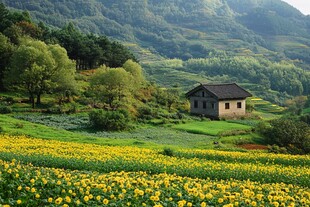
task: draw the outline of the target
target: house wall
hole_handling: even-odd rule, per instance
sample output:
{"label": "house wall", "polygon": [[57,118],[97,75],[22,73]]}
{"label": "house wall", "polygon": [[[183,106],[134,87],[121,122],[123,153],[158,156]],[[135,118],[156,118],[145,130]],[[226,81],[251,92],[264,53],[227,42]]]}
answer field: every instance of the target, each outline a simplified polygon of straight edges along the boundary
{"label": "house wall", "polygon": [[[207,93],[207,91],[201,90],[199,91],[198,91],[190,97],[190,112],[194,114],[200,114],[212,117],[218,117],[219,115],[219,109],[218,100],[214,97]],[[195,101],[199,102],[198,103],[198,107],[196,109],[195,106]],[[203,104],[204,100],[206,103],[206,108],[203,108]],[[214,108],[212,108],[212,103],[214,104]]]}
{"label": "house wall", "polygon": [[[219,117],[236,116],[242,116],[246,114],[246,104],[245,99],[243,100],[230,100],[220,101],[219,104]],[[241,108],[237,108],[237,103],[240,102],[241,102]],[[229,103],[229,109],[225,109],[225,104],[228,103]]]}

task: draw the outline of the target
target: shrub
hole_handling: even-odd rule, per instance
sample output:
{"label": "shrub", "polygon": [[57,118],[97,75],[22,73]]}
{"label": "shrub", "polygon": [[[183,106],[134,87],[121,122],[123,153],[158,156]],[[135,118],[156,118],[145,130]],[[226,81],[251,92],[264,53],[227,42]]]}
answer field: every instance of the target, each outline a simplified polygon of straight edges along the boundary
{"label": "shrub", "polygon": [[170,148],[164,148],[162,152],[159,154],[162,154],[168,156],[174,156],[174,151]]}
{"label": "shrub", "polygon": [[273,146],[268,145],[268,152],[278,154],[285,154],[287,153],[287,149],[284,147],[280,147],[277,145],[271,145]]}
{"label": "shrub", "polygon": [[15,124],[15,128],[23,128],[24,126],[24,124],[22,123],[15,123],[14,126]]}
{"label": "shrub", "polygon": [[307,115],[304,115],[300,117],[300,121],[307,123],[309,126],[310,124],[310,114],[305,114]]}
{"label": "shrub", "polygon": [[8,114],[12,112],[12,108],[8,106],[0,106],[0,114]]}
{"label": "shrub", "polygon": [[51,107],[46,110],[47,113],[54,114],[70,114],[78,112],[78,104],[76,103],[67,103],[69,104],[58,105]]}
{"label": "shrub", "polygon": [[306,123],[282,118],[283,119],[272,120],[269,126],[260,123],[257,127],[258,131],[263,135],[265,139],[268,144],[274,144],[283,147],[287,148],[290,153],[297,154],[310,153],[310,127]]}
{"label": "shrub", "polygon": [[130,126],[130,120],[131,122],[130,116],[128,111],[124,110],[110,111],[98,110],[94,110],[89,113],[89,116],[90,124],[94,127],[98,129],[106,130],[111,131],[118,131],[128,129]]}
{"label": "shrub", "polygon": [[138,110],[138,118],[143,119],[149,120],[153,118],[154,117],[154,113],[152,108],[148,106],[142,106],[144,107],[139,107]]}

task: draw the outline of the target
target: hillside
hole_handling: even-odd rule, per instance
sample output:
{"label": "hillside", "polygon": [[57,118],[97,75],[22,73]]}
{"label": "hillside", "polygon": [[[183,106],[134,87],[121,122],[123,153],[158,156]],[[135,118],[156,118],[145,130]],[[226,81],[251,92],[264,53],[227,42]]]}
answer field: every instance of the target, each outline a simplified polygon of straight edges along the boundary
{"label": "hillside", "polygon": [[[9,7],[22,10],[28,10],[36,21],[42,21],[52,26],[61,27],[67,23],[72,22],[83,31],[106,35],[125,42],[137,52],[143,62],[150,59],[171,58],[180,58],[184,60],[191,58],[206,58],[211,51],[222,50],[239,55],[253,56],[258,53],[272,60],[278,61],[284,59],[299,59],[306,63],[310,63],[310,43],[309,39],[310,31],[309,17],[305,16],[294,8],[280,0],[196,0],[192,1],[180,0],[139,0],[135,1],[89,0],[85,1],[79,0],[68,1],[54,0],[25,1],[17,0],[0,0]],[[298,63],[302,67],[307,68],[306,64]]]}

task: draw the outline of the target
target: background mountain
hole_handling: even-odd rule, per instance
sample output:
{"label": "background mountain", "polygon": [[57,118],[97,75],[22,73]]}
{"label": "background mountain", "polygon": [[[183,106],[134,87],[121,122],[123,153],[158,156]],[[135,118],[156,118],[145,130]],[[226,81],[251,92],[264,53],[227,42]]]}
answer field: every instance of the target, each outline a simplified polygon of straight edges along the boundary
{"label": "background mountain", "polygon": [[279,60],[287,58],[298,59],[310,64],[310,17],[304,15],[295,8],[280,0],[164,0],[73,0],[69,1],[63,0],[0,0],[9,7],[22,10],[28,10],[36,21],[41,21],[55,27],[62,27],[69,22],[73,23],[84,32],[89,32],[106,35],[125,42],[140,54],[139,58],[143,61],[145,56],[150,60],[152,54],[156,54],[152,57],[179,58],[185,60],[191,58],[204,58],[216,50],[223,50],[240,55],[250,55],[261,54],[273,60]]}
{"label": "background mountain", "polygon": [[310,95],[310,32],[310,16],[306,16],[290,5],[280,0],[143,0],[19,0],[0,0],[11,9],[27,10],[36,22],[42,22],[52,27],[65,28],[72,23],[85,33],[103,34],[121,42],[133,51],[147,73],[149,79],[168,87],[180,86],[183,90],[187,90],[198,82],[236,82],[240,83],[254,94],[276,103],[283,104],[285,100],[293,96]]}

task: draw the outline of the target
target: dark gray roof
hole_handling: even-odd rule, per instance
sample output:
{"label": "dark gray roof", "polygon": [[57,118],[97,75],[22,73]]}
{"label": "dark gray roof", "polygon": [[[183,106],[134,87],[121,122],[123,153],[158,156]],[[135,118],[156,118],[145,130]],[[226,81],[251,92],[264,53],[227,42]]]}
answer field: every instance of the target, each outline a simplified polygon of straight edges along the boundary
{"label": "dark gray roof", "polygon": [[251,94],[236,84],[234,83],[230,83],[232,84],[214,84],[216,85],[210,84],[202,84],[190,91],[185,95],[190,96],[197,91],[203,89],[207,90],[210,93],[220,100],[237,99],[244,99],[252,96]]}

